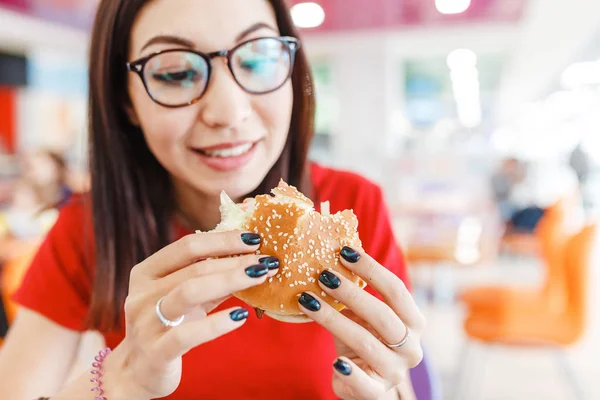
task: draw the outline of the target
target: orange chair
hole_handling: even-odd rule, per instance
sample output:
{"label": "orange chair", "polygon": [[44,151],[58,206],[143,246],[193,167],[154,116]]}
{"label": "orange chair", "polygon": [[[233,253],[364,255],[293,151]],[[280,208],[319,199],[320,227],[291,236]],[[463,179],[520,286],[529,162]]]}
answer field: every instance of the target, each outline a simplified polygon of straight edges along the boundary
{"label": "orange chair", "polygon": [[12,301],[11,297],[19,287],[38,248],[38,243],[29,245],[18,257],[8,261],[2,266],[2,270],[0,276],[0,293],[2,294],[3,302],[9,325],[13,321],[17,311],[17,304]]}
{"label": "orange chair", "polygon": [[[572,388],[577,399],[584,399],[585,395],[565,355],[565,349],[579,340],[585,331],[588,312],[588,276],[597,226],[591,225],[586,227],[568,241],[562,267],[562,274],[558,275],[563,279],[563,285],[552,286],[552,296],[560,297],[561,309],[544,305],[548,295],[547,291],[528,294],[530,301],[515,301],[516,297],[499,303],[496,307],[485,310],[471,309],[465,321],[465,331],[471,341],[477,341],[485,345],[500,345],[534,347],[544,347],[556,350],[555,354],[566,379]],[[467,372],[464,363],[457,394],[456,399],[479,398],[460,395],[463,381]],[[485,369],[480,365],[474,370],[480,372]],[[468,342],[465,352],[470,347]],[[558,292],[559,286],[563,292]]]}
{"label": "orange chair", "polygon": [[533,304],[539,309],[561,309],[564,305],[559,303],[565,286],[564,271],[564,261],[566,245],[571,235],[571,231],[568,226],[573,205],[568,199],[564,199],[549,208],[539,223],[535,235],[538,251],[546,267],[546,278],[541,287],[535,288],[524,288],[501,286],[486,286],[467,289],[460,294],[459,298],[469,310],[478,310],[478,312],[494,312],[494,308],[500,305],[509,303],[518,304],[522,303]]}

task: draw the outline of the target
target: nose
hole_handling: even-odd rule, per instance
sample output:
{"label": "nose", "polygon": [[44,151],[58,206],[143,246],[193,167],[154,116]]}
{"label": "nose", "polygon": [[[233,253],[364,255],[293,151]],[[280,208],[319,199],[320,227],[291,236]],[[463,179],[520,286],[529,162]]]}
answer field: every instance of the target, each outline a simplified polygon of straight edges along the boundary
{"label": "nose", "polygon": [[215,67],[207,91],[202,98],[200,112],[200,117],[207,126],[217,129],[235,128],[249,117],[251,113],[251,107],[250,94],[246,93],[236,82],[226,65],[215,62]]}

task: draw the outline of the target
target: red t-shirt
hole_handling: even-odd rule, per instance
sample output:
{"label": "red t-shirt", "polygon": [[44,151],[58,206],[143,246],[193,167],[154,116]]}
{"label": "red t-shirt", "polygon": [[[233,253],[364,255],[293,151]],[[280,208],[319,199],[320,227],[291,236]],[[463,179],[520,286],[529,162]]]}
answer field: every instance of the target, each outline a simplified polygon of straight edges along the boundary
{"label": "red t-shirt", "polygon": [[[252,314],[242,328],[193,350],[183,357],[183,377],[178,390],[167,398],[172,400],[205,399],[335,399],[331,384],[333,362],[336,358],[332,335],[315,323],[295,324],[281,323],[267,317],[259,320]],[[14,299],[23,306],[35,311],[71,330],[83,331],[82,324],[88,310],[92,284],[90,244],[84,240],[84,207],[81,200],[74,199],[61,210],[60,217],[43,244]],[[375,185],[357,175],[312,165],[315,203],[329,199],[332,212],[352,208],[359,219],[359,234],[366,251],[408,284],[404,262],[394,238],[381,190]],[[108,346],[115,348],[124,336],[124,331],[104,334]],[[244,305],[238,299],[229,299],[219,309]]]}

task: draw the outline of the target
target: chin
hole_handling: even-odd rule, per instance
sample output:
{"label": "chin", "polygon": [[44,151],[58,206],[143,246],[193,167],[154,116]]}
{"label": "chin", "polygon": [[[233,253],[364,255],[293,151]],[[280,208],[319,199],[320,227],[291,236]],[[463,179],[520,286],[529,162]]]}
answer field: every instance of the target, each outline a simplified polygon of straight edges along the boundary
{"label": "chin", "polygon": [[242,198],[256,190],[262,182],[268,171],[265,171],[264,176],[261,174],[258,179],[256,174],[248,173],[239,173],[233,176],[225,177],[221,179],[216,179],[209,182],[205,181],[195,185],[196,189],[209,196],[218,198],[223,190],[232,197],[237,199]]}

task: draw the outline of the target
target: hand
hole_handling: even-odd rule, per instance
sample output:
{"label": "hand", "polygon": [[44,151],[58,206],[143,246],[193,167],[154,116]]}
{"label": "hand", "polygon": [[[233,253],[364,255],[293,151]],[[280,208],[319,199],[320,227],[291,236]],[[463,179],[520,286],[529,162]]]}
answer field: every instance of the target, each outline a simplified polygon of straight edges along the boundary
{"label": "hand", "polygon": [[[300,305],[304,312],[334,335],[339,358],[334,364],[333,388],[337,396],[343,399],[364,400],[387,399],[398,399],[407,400],[415,396],[411,393],[408,371],[420,363],[423,353],[420,344],[420,337],[424,329],[425,321],[407,288],[399,278],[368,255],[345,247],[340,254],[343,265],[358,275],[382,295],[384,303],[340,275],[329,271],[324,271],[319,278],[319,283],[327,296],[331,296],[348,307],[341,314],[325,302],[320,302],[315,294],[305,293],[300,298]],[[393,348],[385,344],[400,344],[406,342],[401,346]]]}
{"label": "hand", "polygon": [[[174,392],[180,383],[182,368],[182,355],[197,346],[215,339],[240,327],[248,316],[248,309],[230,309],[207,315],[211,311],[236,292],[262,283],[277,272],[280,263],[275,259],[255,255],[260,241],[257,235],[237,232],[191,234],[159,251],[135,267],[131,272],[129,291],[125,304],[126,336],[122,343],[111,353],[105,364],[104,385],[108,398],[139,399],[162,398]],[[163,325],[157,315],[156,306],[159,299],[163,299],[159,309],[165,318],[174,321],[185,314],[185,320],[181,325],[170,327]],[[245,254],[239,257],[218,259],[214,257]]]}

